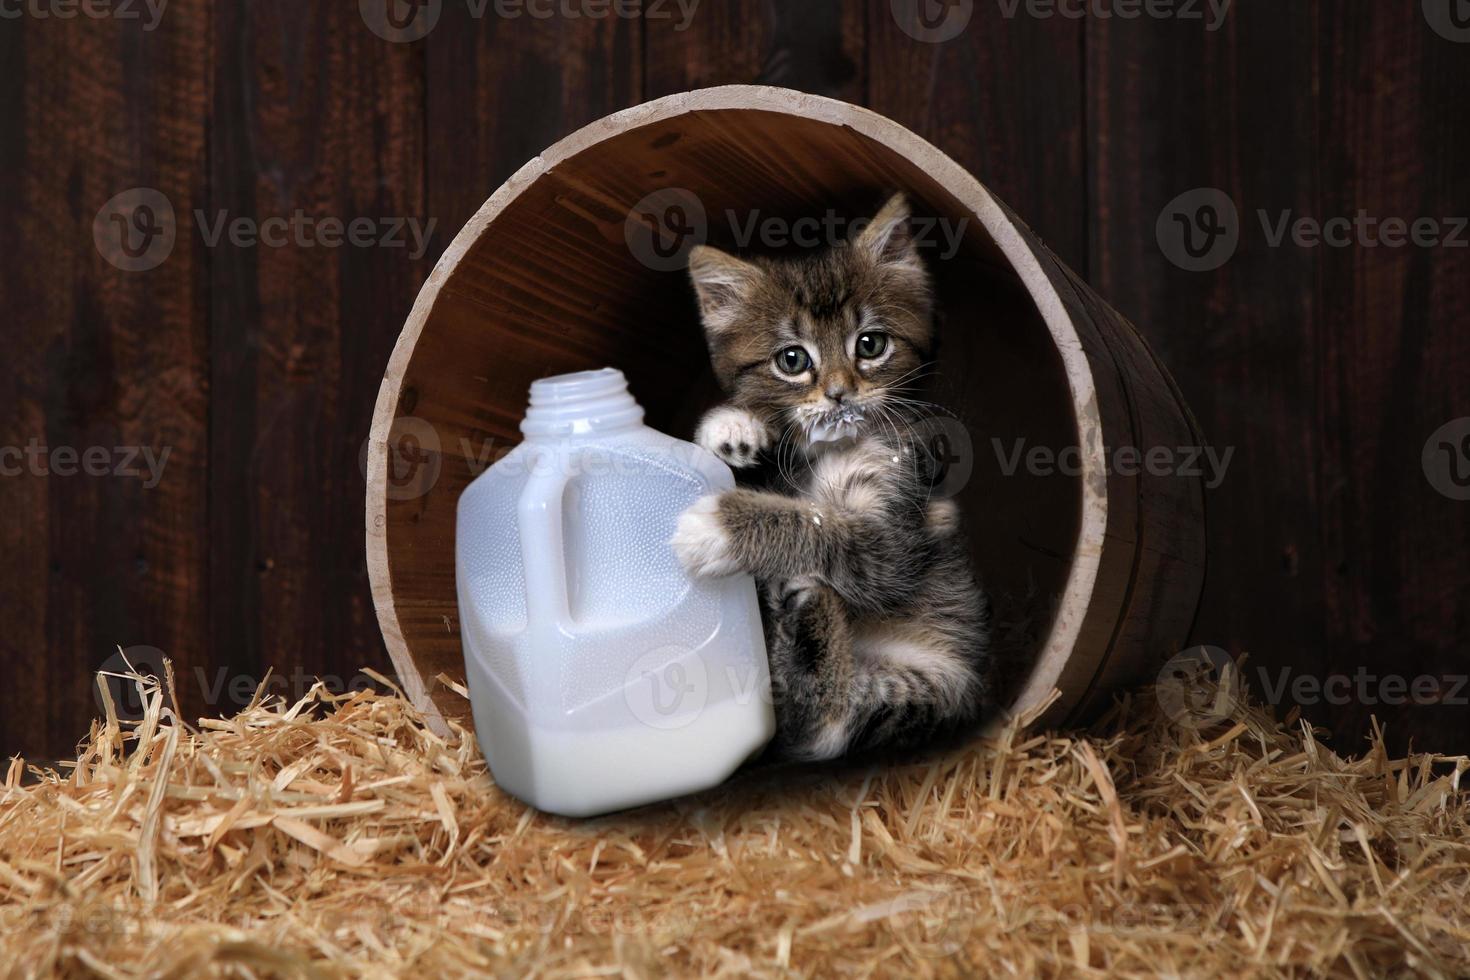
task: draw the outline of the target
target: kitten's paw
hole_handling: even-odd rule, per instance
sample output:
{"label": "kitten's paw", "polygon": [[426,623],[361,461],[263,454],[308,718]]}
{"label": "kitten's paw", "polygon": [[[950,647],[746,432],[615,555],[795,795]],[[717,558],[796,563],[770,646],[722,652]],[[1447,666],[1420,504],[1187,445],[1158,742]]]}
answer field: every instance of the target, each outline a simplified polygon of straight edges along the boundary
{"label": "kitten's paw", "polygon": [[731,553],[731,539],[720,515],[720,495],[710,495],[702,498],[690,507],[679,517],[675,534],[671,542],[675,554],[685,569],[694,577],[719,577],[733,574],[740,570]]}
{"label": "kitten's paw", "polygon": [[766,590],[766,595],[769,606],[784,616],[799,610],[814,598],[817,590],[824,584],[817,576],[806,575],[768,583]]}
{"label": "kitten's paw", "polygon": [[766,425],[747,410],[727,405],[714,409],[705,416],[696,430],[695,441],[702,447],[718,456],[732,467],[747,468],[756,465],[759,454],[770,445],[770,437]]}

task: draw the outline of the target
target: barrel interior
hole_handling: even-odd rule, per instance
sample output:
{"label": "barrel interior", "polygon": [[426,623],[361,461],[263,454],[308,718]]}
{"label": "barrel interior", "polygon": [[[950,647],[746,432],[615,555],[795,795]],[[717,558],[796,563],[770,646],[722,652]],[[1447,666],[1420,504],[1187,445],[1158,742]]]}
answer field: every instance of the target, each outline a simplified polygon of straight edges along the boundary
{"label": "barrel interior", "polygon": [[[1020,660],[1047,637],[1077,546],[1082,507],[1079,478],[1029,455],[1078,445],[1077,415],[1060,355],[1032,299],[979,221],[933,177],[899,154],[846,126],[747,108],[690,112],[610,135],[536,177],[515,195],[447,274],[404,373],[396,415],[427,421],[439,441],[438,478],[427,494],[391,494],[386,506],[388,570],[399,627],[421,677],[464,676],[455,600],[453,553],[455,501],[474,474],[517,443],[529,384],[548,375],[606,366],[623,369],[652,426],[688,438],[701,411],[718,399],[686,273],[650,267],[627,242],[627,215],[653,192],[679,187],[702,204],[710,243],[735,251],[755,221],[832,217],[840,224],[870,216],[890,191],[907,190],[934,243],[925,247],[943,311],[939,365],[932,398],[953,413],[961,428],[949,427],[955,467],[971,470],[957,496],[966,517],[975,563],[998,602],[998,620],[1007,651]],[[441,709],[463,717],[464,702],[438,694]]]}

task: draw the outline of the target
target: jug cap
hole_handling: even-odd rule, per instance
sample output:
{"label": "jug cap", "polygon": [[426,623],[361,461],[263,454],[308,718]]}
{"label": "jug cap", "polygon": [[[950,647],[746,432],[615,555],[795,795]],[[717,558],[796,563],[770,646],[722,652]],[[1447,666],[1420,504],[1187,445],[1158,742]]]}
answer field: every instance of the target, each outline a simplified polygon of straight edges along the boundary
{"label": "jug cap", "polygon": [[530,403],[520,429],[528,437],[590,435],[641,425],[644,412],[628,390],[626,377],[614,367],[561,375],[534,381],[530,388]]}

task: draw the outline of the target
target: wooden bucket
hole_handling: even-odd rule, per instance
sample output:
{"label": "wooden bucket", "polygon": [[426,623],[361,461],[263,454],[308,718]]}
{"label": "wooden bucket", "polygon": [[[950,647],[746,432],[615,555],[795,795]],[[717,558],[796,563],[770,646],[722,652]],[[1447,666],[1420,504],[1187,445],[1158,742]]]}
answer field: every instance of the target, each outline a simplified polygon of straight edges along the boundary
{"label": "wooden bucket", "polygon": [[368,568],[382,633],[405,690],[439,728],[448,716],[470,725],[466,702],[437,679],[464,677],[456,607],[454,537],[457,495],[486,465],[517,443],[529,383],[542,376],[604,366],[622,368],[654,427],[688,438],[700,411],[718,398],[681,257],[699,239],[733,250],[753,234],[758,244],[779,245],[773,235],[811,234],[810,218],[832,215],[834,226],[872,214],[888,191],[907,190],[913,202],[944,311],[937,400],[957,415],[947,426],[975,562],[999,603],[1002,628],[1030,637],[1033,664],[1014,686],[1014,707],[1023,710],[1060,691],[1043,720],[1052,725],[1083,719],[1108,703],[1110,692],[1150,677],[1185,642],[1201,593],[1206,549],[1201,480],[1134,457],[1202,445],[1178,390],[1134,328],[1098,297],[974,177],[927,142],[881,115],[841,102],[772,87],[730,86],[671,96],[614,114],[573,134],[528,163],[488,200],[449,247],[420,293],[391,357],[380,391],[369,446],[366,510]]}

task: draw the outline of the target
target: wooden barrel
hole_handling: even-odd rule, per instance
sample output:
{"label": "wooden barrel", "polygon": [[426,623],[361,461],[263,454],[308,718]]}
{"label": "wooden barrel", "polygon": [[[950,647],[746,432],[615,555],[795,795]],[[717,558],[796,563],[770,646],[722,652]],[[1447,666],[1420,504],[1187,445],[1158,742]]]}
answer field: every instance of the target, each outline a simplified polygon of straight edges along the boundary
{"label": "wooden barrel", "polygon": [[955,413],[942,423],[976,564],[997,602],[1001,642],[1021,648],[1026,664],[1011,693],[1018,711],[1061,691],[1043,719],[1056,725],[1083,719],[1108,703],[1111,691],[1150,677],[1185,642],[1202,589],[1205,549],[1202,486],[1182,450],[1202,444],[1177,389],[1134,327],[1105,303],[972,175],[918,136],[874,112],[832,100],[769,87],[731,86],[675,95],[611,115],[571,135],[531,161],[494,193],[448,248],[419,295],[385,371],[370,437],[366,508],[368,568],[383,636],[405,689],[439,727],[447,715],[468,723],[467,703],[438,680],[464,678],[456,607],[454,537],[457,496],[477,473],[517,443],[529,384],[542,376],[604,366],[621,368],[655,427],[687,438],[700,411],[718,398],[682,259],[698,240],[724,247],[799,245],[873,213],[889,191],[908,192],[943,310],[936,402]]}

